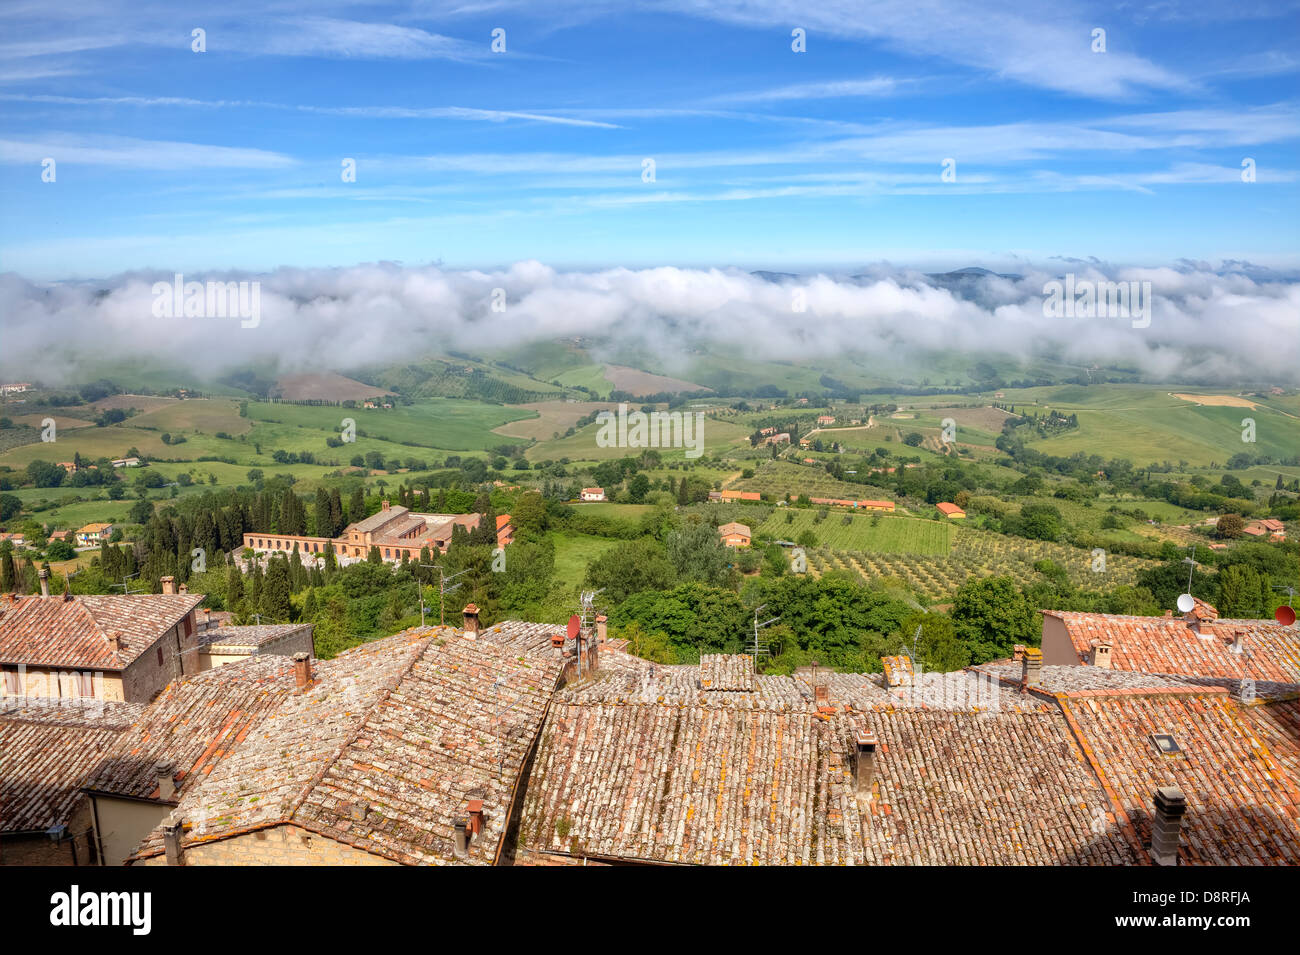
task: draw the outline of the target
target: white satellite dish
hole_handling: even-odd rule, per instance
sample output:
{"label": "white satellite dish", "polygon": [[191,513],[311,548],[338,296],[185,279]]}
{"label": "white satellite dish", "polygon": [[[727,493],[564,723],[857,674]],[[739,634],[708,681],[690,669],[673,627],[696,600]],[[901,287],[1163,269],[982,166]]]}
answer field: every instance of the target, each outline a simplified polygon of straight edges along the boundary
{"label": "white satellite dish", "polygon": [[1189,612],[1195,608],[1195,601],[1192,595],[1184,593],[1180,595],[1177,599],[1176,605],[1179,611],[1185,613]]}

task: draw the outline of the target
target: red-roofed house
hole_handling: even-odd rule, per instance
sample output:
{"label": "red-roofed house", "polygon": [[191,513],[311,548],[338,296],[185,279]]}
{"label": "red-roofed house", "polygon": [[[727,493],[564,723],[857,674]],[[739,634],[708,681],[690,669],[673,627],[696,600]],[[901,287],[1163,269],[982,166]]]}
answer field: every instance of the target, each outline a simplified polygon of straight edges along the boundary
{"label": "red-roofed house", "polygon": [[508,514],[496,515],[496,524],[497,546],[503,548],[507,546],[513,541],[513,537],[515,530],[511,521],[511,515]]}
{"label": "red-roofed house", "polygon": [[721,525],[718,529],[723,545],[736,548],[751,546],[752,534],[750,527],[737,521]]}
{"label": "red-roofed house", "polygon": [[[196,609],[203,595],[169,593],[161,594],[0,597],[0,695],[95,699],[147,703],[176,677],[199,672]],[[164,578],[165,590],[172,579]]]}
{"label": "red-roofed house", "polygon": [[936,506],[942,515],[950,519],[960,519],[966,516],[964,510],[950,502],[939,502]]}
{"label": "red-roofed house", "polygon": [[606,500],[604,489],[599,487],[585,488],[581,490],[581,501],[597,502]]}
{"label": "red-roofed house", "polygon": [[1186,616],[1149,617],[1043,610],[1042,652],[1044,665],[1091,665],[1118,670],[1208,678],[1249,678],[1259,681],[1300,683],[1300,628],[1282,626],[1272,620],[1227,620],[1219,618],[1213,607],[1200,601]]}

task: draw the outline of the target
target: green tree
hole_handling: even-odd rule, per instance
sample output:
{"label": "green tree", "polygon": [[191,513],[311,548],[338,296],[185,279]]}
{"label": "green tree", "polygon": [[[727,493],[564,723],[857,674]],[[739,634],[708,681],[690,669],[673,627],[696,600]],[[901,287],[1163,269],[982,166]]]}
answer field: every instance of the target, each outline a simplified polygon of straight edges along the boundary
{"label": "green tree", "polygon": [[968,581],[957,590],[951,614],[956,635],[969,651],[972,664],[1011,656],[1015,644],[1038,645],[1041,638],[1041,628],[1036,614],[1009,575]]}
{"label": "green tree", "polygon": [[287,561],[281,555],[276,555],[268,563],[266,575],[261,594],[261,612],[266,622],[288,622],[292,615],[290,569]]}

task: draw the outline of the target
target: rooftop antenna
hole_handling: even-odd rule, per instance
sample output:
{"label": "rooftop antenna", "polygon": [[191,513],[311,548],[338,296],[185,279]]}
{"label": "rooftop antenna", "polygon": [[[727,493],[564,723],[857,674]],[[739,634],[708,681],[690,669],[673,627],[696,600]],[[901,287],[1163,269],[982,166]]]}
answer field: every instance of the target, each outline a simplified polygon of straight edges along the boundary
{"label": "rooftop antenna", "polygon": [[1186,613],[1191,611],[1195,606],[1195,602],[1191,592],[1194,572],[1197,563],[1194,558],[1196,544],[1192,544],[1189,549],[1191,556],[1182,559],[1182,563],[1189,565],[1189,573],[1187,591],[1178,597],[1177,606],[1180,612]]}
{"label": "rooftop antenna", "polygon": [[753,642],[751,650],[755,665],[759,654],[770,655],[770,649],[767,641],[760,641],[759,630],[781,620],[780,616],[771,618],[761,623],[757,620],[759,613],[767,606],[763,604],[754,609],[753,636]]}
{"label": "rooftop antenna", "polygon": [[128,582],[132,579],[140,576],[140,572],[137,573],[129,575],[123,577],[123,583],[111,585],[114,589],[119,587],[124,590],[124,595],[128,595],[136,593],[142,593],[142,590],[131,590]]}
{"label": "rooftop antenna", "polygon": [[437,566],[440,575],[439,592],[440,626],[445,626],[445,596],[456,590],[462,585],[458,583],[448,588],[447,583],[469,572],[473,568],[467,568],[455,574],[448,576],[440,565],[421,565],[426,567]]}
{"label": "rooftop antenna", "polygon": [[[603,592],[605,588],[588,591],[580,591],[579,600],[579,627],[576,639],[578,678],[582,677],[582,640],[587,639],[594,639],[594,600],[597,595]],[[591,634],[591,637],[585,637],[584,634]]]}

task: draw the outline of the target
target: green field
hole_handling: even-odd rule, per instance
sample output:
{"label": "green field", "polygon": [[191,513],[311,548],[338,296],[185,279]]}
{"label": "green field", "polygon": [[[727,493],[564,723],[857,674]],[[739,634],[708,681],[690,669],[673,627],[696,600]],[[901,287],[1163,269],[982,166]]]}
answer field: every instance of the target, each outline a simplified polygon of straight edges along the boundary
{"label": "green field", "polygon": [[[639,455],[642,449],[622,447],[601,447],[597,445],[597,435],[601,427],[600,423],[594,422],[568,437],[539,442],[525,453],[529,461],[554,460],[566,457],[572,461],[601,461]],[[743,426],[727,421],[706,418],[703,423],[703,452],[705,456],[723,454],[749,448],[748,436],[750,432]],[[664,461],[685,460],[685,448],[658,448],[660,455]]]}
{"label": "green field", "polygon": [[296,428],[314,429],[332,434],[338,433],[343,418],[352,418],[356,423],[359,440],[362,435],[396,444],[446,450],[482,450],[503,445],[524,444],[522,440],[492,433],[492,429],[512,421],[534,417],[536,412],[472,401],[444,398],[429,398],[408,406],[398,405],[391,409],[372,409],[310,406],[278,403],[248,402],[248,416],[255,421],[280,424]]}
{"label": "green field", "polygon": [[555,580],[564,582],[570,586],[579,586],[585,578],[587,565],[606,551],[620,542],[612,539],[565,532],[557,532],[552,535],[555,546]]}
{"label": "green field", "polygon": [[[796,541],[804,531],[811,530],[817,538],[818,546],[873,553],[943,555],[949,554],[953,531],[950,524],[895,516],[854,513],[838,508],[829,508],[827,517],[818,524],[816,519],[819,509],[782,509],[778,510],[753,532],[777,539]],[[787,515],[793,515],[793,520],[787,521]],[[848,524],[843,523],[846,516],[850,519]]]}
{"label": "green field", "polygon": [[[1279,458],[1293,457],[1300,448],[1300,419],[1264,403],[1256,408],[1200,405],[1171,396],[1171,392],[1210,395],[1222,393],[1213,389],[1138,385],[1108,385],[1088,387],[1075,385],[1006,391],[1003,401],[1015,405],[1018,410],[1031,408],[1041,413],[1049,409],[1078,415],[1079,427],[1063,434],[1030,442],[1031,446],[1047,454],[1066,456],[1079,452],[1110,457],[1125,457],[1137,464],[1186,461],[1190,465],[1202,467],[1224,463],[1233,455],[1242,451]],[[1243,418],[1252,418],[1256,421],[1255,443],[1242,442]]]}

